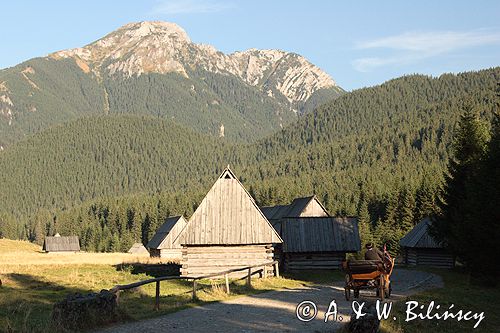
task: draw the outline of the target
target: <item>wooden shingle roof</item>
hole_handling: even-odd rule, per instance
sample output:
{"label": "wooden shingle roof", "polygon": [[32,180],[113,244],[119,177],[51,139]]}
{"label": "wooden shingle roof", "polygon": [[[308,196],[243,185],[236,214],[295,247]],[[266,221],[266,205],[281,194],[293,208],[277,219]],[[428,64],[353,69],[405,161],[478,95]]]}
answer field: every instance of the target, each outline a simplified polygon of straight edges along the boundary
{"label": "wooden shingle roof", "polygon": [[180,236],[180,243],[188,245],[235,245],[281,243],[282,240],[256,204],[254,200],[228,167],[223,172],[209,191],[190,219],[186,227]]}
{"label": "wooden shingle roof", "polygon": [[429,233],[429,226],[431,222],[430,218],[425,218],[417,224],[410,232],[401,239],[399,243],[402,247],[421,248],[443,248],[443,246],[436,241]]}
{"label": "wooden shingle roof", "polygon": [[144,254],[149,254],[148,250],[146,249],[142,243],[134,243],[130,249],[129,248],[128,253],[133,254],[139,254],[137,255]]}
{"label": "wooden shingle roof", "polygon": [[147,245],[148,248],[159,249],[181,248],[178,239],[180,234],[187,224],[187,222],[183,216],[177,216],[173,217],[170,217],[160,226],[155,234],[152,238]]}
{"label": "wooden shingle roof", "polygon": [[65,251],[72,252],[76,252],[80,251],[80,247],[79,240],[78,236],[61,236],[55,235],[57,236],[47,236],[44,241],[43,246],[43,250],[47,252],[61,252]]}
{"label": "wooden shingle roof", "polygon": [[318,199],[314,195],[309,197],[296,198],[288,205],[282,205],[262,207],[260,208],[268,220],[275,220],[285,218],[293,218],[300,217],[306,208],[313,200],[322,208],[326,215],[329,215],[327,211]]}
{"label": "wooden shingle roof", "polygon": [[356,252],[360,250],[360,242],[357,219],[344,217],[303,217],[299,218],[284,218],[280,224],[283,241],[283,252],[330,252],[334,251],[343,252]]}

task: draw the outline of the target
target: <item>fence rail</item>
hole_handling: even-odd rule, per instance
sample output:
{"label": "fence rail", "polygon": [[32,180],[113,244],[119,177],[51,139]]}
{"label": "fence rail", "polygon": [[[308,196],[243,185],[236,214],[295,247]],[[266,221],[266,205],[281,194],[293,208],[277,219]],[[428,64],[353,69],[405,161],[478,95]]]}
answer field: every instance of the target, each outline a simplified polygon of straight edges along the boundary
{"label": "fence rail", "polygon": [[226,293],[230,294],[229,281],[229,274],[247,270],[246,280],[247,285],[251,287],[251,275],[260,271],[260,270],[251,271],[256,268],[262,268],[262,277],[267,279],[267,271],[266,267],[270,266],[274,266],[274,273],[276,277],[279,277],[279,269],[278,260],[251,266],[247,266],[228,270],[196,277],[176,276],[166,276],[145,280],[125,285],[117,285],[109,291],[115,293],[119,298],[119,292],[125,290],[136,288],[151,283],[156,283],[155,310],[159,310],[160,290],[160,282],[167,280],[192,280],[193,285],[192,290],[192,299],[195,300],[197,299],[196,293],[198,288],[198,280],[216,277],[219,276],[224,276],[225,281]]}

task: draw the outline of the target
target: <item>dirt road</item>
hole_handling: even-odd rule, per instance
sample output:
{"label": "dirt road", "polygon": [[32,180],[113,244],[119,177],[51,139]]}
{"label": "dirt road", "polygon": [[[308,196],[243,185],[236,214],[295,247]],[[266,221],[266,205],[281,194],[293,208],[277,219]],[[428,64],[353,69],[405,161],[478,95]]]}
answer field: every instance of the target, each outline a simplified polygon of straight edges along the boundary
{"label": "dirt road", "polygon": [[[348,321],[352,303],[345,301],[342,281],[337,281],[330,285],[323,285],[298,289],[273,291],[251,296],[245,296],[221,302],[184,310],[157,318],[114,326],[101,331],[103,333],[128,332],[201,332],[206,333],[215,332],[331,332],[340,326],[341,322],[323,322],[324,316],[331,301],[335,299],[339,313],[343,318],[343,322]],[[392,300],[401,299],[418,291],[442,286],[442,281],[439,276],[424,272],[410,270],[398,269],[392,274],[393,292]],[[296,314],[297,305],[306,299],[315,303],[318,311],[316,317],[308,322],[303,322],[297,319]],[[361,291],[361,300],[374,300],[375,296],[373,291]]]}

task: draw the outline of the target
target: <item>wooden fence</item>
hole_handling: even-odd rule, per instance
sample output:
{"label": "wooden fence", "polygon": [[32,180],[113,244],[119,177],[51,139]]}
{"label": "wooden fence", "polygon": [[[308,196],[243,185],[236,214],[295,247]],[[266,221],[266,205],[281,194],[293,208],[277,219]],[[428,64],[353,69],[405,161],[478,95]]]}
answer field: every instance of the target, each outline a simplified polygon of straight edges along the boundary
{"label": "wooden fence", "polygon": [[[270,266],[274,266],[275,277],[279,277],[279,268],[278,261],[272,261],[270,262],[251,266],[247,266],[206,275],[198,277],[167,276],[140,281],[125,285],[117,285],[110,290],[110,292],[115,293],[119,299],[119,292],[125,290],[136,288],[151,283],[156,283],[155,310],[159,310],[160,292],[160,282],[167,280],[192,280],[193,285],[192,290],[192,297],[194,301],[198,298],[196,296],[198,280],[216,277],[219,276],[224,276],[226,291],[229,295],[230,290],[229,285],[229,280],[228,276],[230,273],[247,270],[246,281],[247,286],[251,286],[251,274],[260,273],[263,278],[267,278],[267,271],[266,267]],[[262,270],[253,270],[256,268],[262,268]]]}

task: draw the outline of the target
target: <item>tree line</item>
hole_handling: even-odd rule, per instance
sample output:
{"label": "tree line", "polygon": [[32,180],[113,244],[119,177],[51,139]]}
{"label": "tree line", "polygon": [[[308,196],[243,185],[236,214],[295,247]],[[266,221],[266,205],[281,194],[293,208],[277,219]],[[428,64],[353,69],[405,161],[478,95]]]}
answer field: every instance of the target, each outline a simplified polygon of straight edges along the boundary
{"label": "tree line", "polygon": [[38,241],[46,234],[57,232],[79,234],[84,249],[99,251],[124,250],[134,241],[146,242],[154,229],[170,215],[192,213],[224,167],[229,164],[260,205],[286,204],[296,197],[316,194],[333,215],[359,216],[364,241],[389,242],[391,251],[397,251],[399,238],[417,222],[437,209],[436,200],[452,150],[451,145],[464,100],[470,99],[482,119],[491,120],[495,106],[495,88],[500,69],[494,69],[435,78],[416,75],[390,81],[380,86],[362,89],[344,95],[301,118],[297,122],[272,136],[252,144],[236,144],[200,134],[167,120],[144,116],[114,116],[86,118],[55,127],[22,141],[0,154],[0,231],[4,236],[26,238]]}

